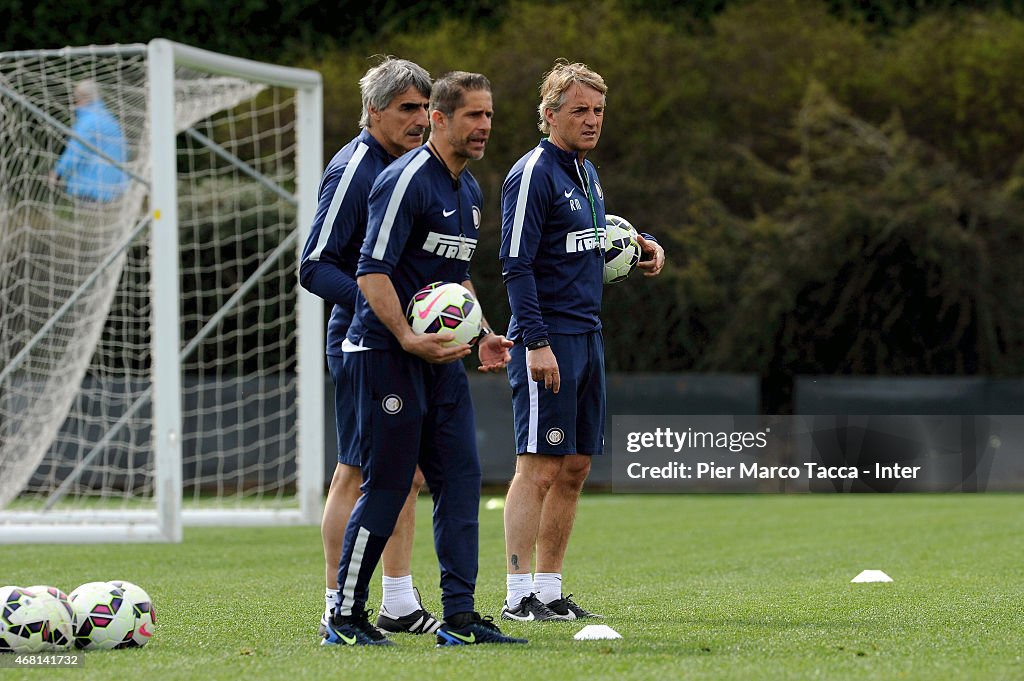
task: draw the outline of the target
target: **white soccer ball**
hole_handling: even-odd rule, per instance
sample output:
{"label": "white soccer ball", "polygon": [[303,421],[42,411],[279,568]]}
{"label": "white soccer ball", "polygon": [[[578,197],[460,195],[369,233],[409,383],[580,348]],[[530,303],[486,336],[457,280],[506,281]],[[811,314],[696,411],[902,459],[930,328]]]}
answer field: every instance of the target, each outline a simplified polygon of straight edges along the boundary
{"label": "white soccer ball", "polygon": [[27,654],[39,653],[47,649],[49,641],[51,611],[44,601],[26,589],[16,586],[6,586],[0,589],[0,652],[9,652]]}
{"label": "white soccer ball", "polygon": [[637,239],[638,233],[629,221],[619,216],[608,214],[606,218],[605,235],[605,253],[604,284],[616,283],[623,280],[635,269],[641,258],[641,249]]}
{"label": "white soccer ball", "polygon": [[26,590],[34,594],[50,611],[49,632],[47,639],[47,650],[56,651],[67,650],[73,644],[74,636],[74,610],[69,601],[67,594],[57,587],[45,585],[28,586]]}
{"label": "white soccer ball", "polygon": [[456,338],[444,344],[450,346],[464,344],[474,345],[479,339],[482,328],[482,309],[475,297],[469,290],[457,283],[435,282],[423,288],[414,295],[407,305],[406,316],[415,333],[419,334],[452,331]]}
{"label": "white soccer ball", "polygon": [[132,603],[125,595],[124,590],[106,582],[91,582],[76,588],[68,597],[75,611],[75,647],[88,650],[114,648],[133,638],[135,623],[135,612]]}
{"label": "white soccer ball", "polygon": [[130,639],[123,642],[118,646],[120,648],[135,647],[141,647],[147,644],[155,631],[156,615],[151,599],[146,591],[136,584],[121,580],[110,581],[113,586],[123,589],[126,598],[131,602],[134,610],[135,620],[134,630]]}

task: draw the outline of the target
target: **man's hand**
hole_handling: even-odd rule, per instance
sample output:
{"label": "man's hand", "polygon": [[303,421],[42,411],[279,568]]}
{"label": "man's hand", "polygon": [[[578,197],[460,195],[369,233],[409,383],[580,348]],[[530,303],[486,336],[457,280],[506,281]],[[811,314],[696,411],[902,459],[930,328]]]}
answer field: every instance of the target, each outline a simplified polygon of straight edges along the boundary
{"label": "man's hand", "polygon": [[560,379],[557,361],[550,345],[533,350],[526,350],[526,362],[531,379],[535,381],[543,381],[546,388],[557,394],[560,387]]}
{"label": "man's hand", "polygon": [[499,372],[507,365],[511,358],[509,349],[515,344],[504,336],[489,333],[478,343],[478,352],[480,363],[477,371],[484,372]]}
{"label": "man's hand", "polygon": [[455,337],[451,331],[442,331],[442,332],[417,335],[412,333],[404,334],[400,340],[403,350],[419,357],[428,363],[437,364],[447,364],[462,359],[471,353],[471,346],[464,344],[449,346],[443,345]]}
{"label": "man's hand", "polygon": [[395,337],[404,350],[430,363],[445,364],[456,361],[468,355],[472,348],[467,344],[449,346],[443,345],[456,337],[451,331],[418,335],[413,332],[405,316],[389,275],[378,273],[371,273],[358,277],[357,284],[376,315]]}
{"label": "man's hand", "polygon": [[643,270],[644,276],[650,277],[658,275],[664,266],[665,262],[665,255],[664,250],[658,242],[645,239],[641,234],[637,234],[637,241],[641,248],[641,260],[636,267]]}

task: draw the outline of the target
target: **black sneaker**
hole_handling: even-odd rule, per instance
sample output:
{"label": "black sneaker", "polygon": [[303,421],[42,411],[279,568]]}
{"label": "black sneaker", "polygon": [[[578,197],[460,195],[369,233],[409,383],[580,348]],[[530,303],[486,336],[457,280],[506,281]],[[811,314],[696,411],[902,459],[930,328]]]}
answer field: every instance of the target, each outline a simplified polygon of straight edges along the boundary
{"label": "black sneaker", "polygon": [[342,617],[336,614],[332,616],[320,645],[346,645],[350,646],[367,645],[396,645],[390,641],[375,627],[369,621],[370,612],[362,611],[349,616]]}
{"label": "black sneaker", "polygon": [[438,620],[428,611],[423,608],[418,590],[414,589],[417,601],[421,608],[405,616],[396,617],[387,612],[383,605],[376,621],[377,628],[388,633],[428,634],[437,632],[442,623]]}
{"label": "black sneaker", "polygon": [[514,608],[510,607],[506,600],[500,614],[501,619],[520,621],[549,621],[570,620],[575,618],[570,616],[557,614],[537,598],[536,594],[532,593],[522,598],[519,604]]}
{"label": "black sneaker", "polygon": [[591,618],[604,618],[603,615],[590,612],[581,607],[572,600],[572,594],[546,604],[546,607],[556,614],[564,619],[573,620]]}
{"label": "black sneaker", "polygon": [[504,635],[494,623],[490,616],[482,617],[476,612],[468,612],[454,615],[444,623],[437,631],[437,647],[492,643],[517,644],[526,644],[527,640]]}

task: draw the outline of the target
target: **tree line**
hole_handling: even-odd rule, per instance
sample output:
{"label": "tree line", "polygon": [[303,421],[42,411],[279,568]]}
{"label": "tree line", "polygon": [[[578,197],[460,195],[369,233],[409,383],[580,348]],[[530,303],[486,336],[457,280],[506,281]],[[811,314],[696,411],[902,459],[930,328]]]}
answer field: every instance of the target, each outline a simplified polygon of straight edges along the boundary
{"label": "tree line", "polygon": [[[536,143],[537,88],[544,72],[559,55],[586,62],[603,74],[610,86],[604,136],[592,156],[603,178],[608,210],[659,236],[670,262],[658,280],[629,280],[606,289],[604,317],[611,369],[639,371],[754,372],[780,388],[767,400],[785,410],[787,381],[795,374],[959,374],[1020,375],[1024,366],[1024,329],[1021,322],[1024,216],[1024,94],[1017,82],[1024,69],[1024,21],[1000,10],[935,13],[883,34],[868,20],[837,16],[826,4],[809,0],[766,0],[728,6],[709,20],[706,32],[630,12],[621,3],[605,2],[584,15],[567,5],[519,4],[499,26],[485,31],[465,20],[446,20],[434,29],[395,36],[379,45],[380,51],[415,59],[436,74],[455,68],[482,71],[494,81],[496,116],[486,158],[470,166],[485,190],[484,228],[472,269],[490,319],[501,319],[508,309],[497,260],[501,180],[513,162]],[[355,83],[368,64],[367,51],[348,49],[308,62],[326,75],[327,149],[336,149],[353,134],[360,104]]]}
{"label": "tree line", "polygon": [[[427,30],[447,19],[461,19],[487,30],[516,17],[521,0],[451,0],[445,3],[410,3],[399,0],[338,0],[329,3],[318,0],[183,0],[177,3],[140,3],[123,0],[67,0],[61,3],[42,3],[25,0],[5,0],[0,5],[0,51],[42,49],[95,44],[142,43],[161,37],[236,56],[273,61],[287,61],[301,54],[318,54],[337,48],[366,45],[406,32]],[[912,25],[921,18],[940,13],[959,13],[965,10],[997,10],[1019,17],[1024,15],[1024,4],[1017,0],[816,0],[832,17],[861,23],[883,33]],[[644,19],[674,24],[694,33],[708,32],[712,20],[729,8],[759,3],[761,0],[619,0],[621,10]],[[580,0],[551,0],[544,5],[567,7],[578,13],[588,13],[594,5]]]}
{"label": "tree line", "polygon": [[[481,71],[494,85],[496,116],[486,158],[470,166],[486,193],[483,228],[472,274],[492,322],[507,318],[508,306],[497,260],[501,182],[514,161],[537,143],[536,108],[540,78],[558,56],[585,62],[603,74],[610,87],[604,133],[592,158],[600,169],[608,210],[659,236],[670,262],[657,280],[630,279],[607,288],[603,315],[610,370],[752,372],[766,378],[770,410],[786,410],[788,382],[794,374],[977,374],[1019,377],[1024,371],[1024,88],[1024,20],[1019,2],[929,0],[764,0],[681,3],[604,0],[588,3],[494,1],[405,10],[400,3],[313,3],[182,3],[170,24],[158,8],[133,8],[141,27],[153,16],[186,34],[154,33],[211,49],[267,59],[270,54],[323,72],[325,85],[325,154],[329,157],[355,133],[360,107],[357,82],[376,54],[394,54],[417,61],[435,75],[454,69]],[[211,28],[221,18],[253,27],[229,38]],[[111,15],[110,26],[124,25],[130,17]],[[50,11],[39,4],[25,13]]]}

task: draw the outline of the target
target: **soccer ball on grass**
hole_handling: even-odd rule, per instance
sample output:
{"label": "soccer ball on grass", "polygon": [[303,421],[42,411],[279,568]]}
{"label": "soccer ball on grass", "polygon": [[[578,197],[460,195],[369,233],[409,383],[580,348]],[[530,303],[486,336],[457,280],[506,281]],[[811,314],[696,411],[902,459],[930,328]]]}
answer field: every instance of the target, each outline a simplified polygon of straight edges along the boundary
{"label": "soccer ball on grass", "polygon": [[133,633],[130,639],[125,639],[117,648],[141,647],[147,644],[154,632],[156,616],[152,601],[147,592],[137,585],[128,581],[116,580],[109,583],[123,590],[126,597],[133,607],[135,618],[135,623]]}
{"label": "soccer ball on grass", "polygon": [[126,596],[124,590],[107,582],[90,582],[75,589],[68,597],[75,611],[75,644],[77,648],[89,650],[114,648],[132,639],[136,621],[135,611],[131,602]]}
{"label": "soccer ball on grass", "polygon": [[34,654],[48,649],[50,645],[50,633],[52,612],[45,601],[26,589],[16,586],[6,586],[0,589],[0,652],[9,652],[25,654]]}
{"label": "soccer ball on grass", "polygon": [[60,588],[47,585],[34,585],[25,589],[34,595],[49,612],[50,616],[50,622],[46,650],[51,651],[64,651],[72,646],[74,638],[74,610],[69,601],[67,595]]}

